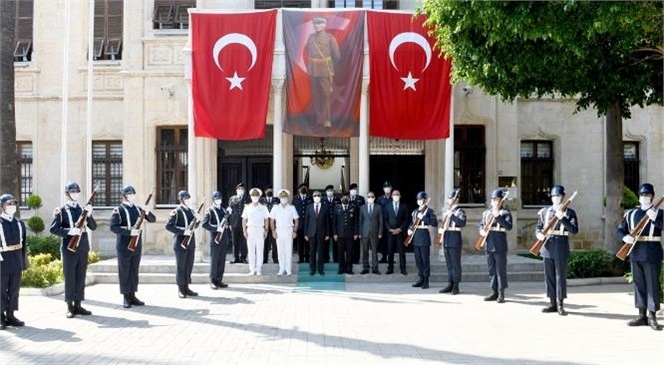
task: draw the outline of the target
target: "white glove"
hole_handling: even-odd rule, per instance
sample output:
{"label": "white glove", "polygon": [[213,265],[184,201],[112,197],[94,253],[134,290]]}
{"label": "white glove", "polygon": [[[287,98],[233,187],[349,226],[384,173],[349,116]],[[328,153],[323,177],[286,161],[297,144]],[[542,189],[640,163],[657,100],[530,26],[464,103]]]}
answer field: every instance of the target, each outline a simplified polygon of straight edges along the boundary
{"label": "white glove", "polygon": [[493,209],[492,208],[491,213],[495,219],[496,218],[500,215],[500,212],[496,209]]}
{"label": "white glove", "polygon": [[424,218],[424,213],[421,212],[417,214],[417,218],[420,219],[420,220]]}
{"label": "white glove", "polygon": [[542,241],[543,241],[547,238],[546,237],[543,233],[539,232],[537,232],[536,235],[537,240]]}
{"label": "white glove", "polygon": [[232,213],[232,208],[230,207],[229,206],[226,210],[227,213],[230,214]]}
{"label": "white glove", "polygon": [[195,212],[194,216],[198,221],[202,221],[203,217],[200,214],[196,213]]}
{"label": "white glove", "polygon": [[488,232],[483,229],[479,229],[481,230],[479,232],[482,237],[486,237],[488,233]]}
{"label": "white glove", "polygon": [[555,215],[558,220],[561,220],[566,217],[566,214],[563,212],[559,210],[555,210]]}
{"label": "white glove", "polygon": [[220,225],[219,225],[216,230],[218,232],[223,232],[224,228]]}
{"label": "white glove", "polygon": [[145,211],[146,214],[149,214],[151,210],[150,209],[147,205],[144,205],[140,207],[143,211]]}
{"label": "white glove", "polygon": [[442,228],[438,228],[438,232],[439,234],[443,234],[444,233],[444,229]]}
{"label": "white glove", "polygon": [[84,208],[84,210],[88,212],[88,215],[92,215],[93,211],[93,208],[91,204],[87,204]]}
{"label": "white glove", "polygon": [[635,238],[634,237],[630,235],[625,235],[622,240],[624,243],[633,244],[635,242]]}
{"label": "white glove", "polygon": [[0,253],[0,262],[4,261],[4,259]]}
{"label": "white glove", "polygon": [[137,236],[139,235],[141,231],[138,229],[131,229],[131,236]]}
{"label": "white glove", "polygon": [[656,211],[652,209],[648,209],[646,212],[647,215],[651,221],[655,221],[657,217],[657,211]]}
{"label": "white glove", "polygon": [[453,211],[450,209],[449,209],[445,211],[443,215],[445,216],[449,216],[451,215]]}
{"label": "white glove", "polygon": [[73,236],[80,235],[81,233],[81,229],[79,228],[70,228],[68,234],[68,235]]}
{"label": "white glove", "polygon": [[192,234],[191,230],[187,229],[185,229],[183,235],[187,236],[191,236],[191,232]]}
{"label": "white glove", "polygon": [[409,228],[407,232],[409,236],[413,235],[414,231],[410,229]]}

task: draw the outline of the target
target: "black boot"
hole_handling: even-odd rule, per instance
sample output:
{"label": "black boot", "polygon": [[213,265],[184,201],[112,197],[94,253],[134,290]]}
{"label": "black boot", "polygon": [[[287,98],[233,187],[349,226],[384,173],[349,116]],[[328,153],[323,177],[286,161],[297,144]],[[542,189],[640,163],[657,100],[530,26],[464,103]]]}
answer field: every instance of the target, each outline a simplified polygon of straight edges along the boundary
{"label": "black boot", "polygon": [[17,327],[21,327],[25,325],[25,323],[14,316],[13,310],[11,311],[7,311],[6,320],[6,325],[9,326]]}
{"label": "black boot", "polygon": [[424,280],[425,279],[421,276],[419,276],[417,282],[412,285],[412,287],[422,287]]}
{"label": "black boot", "polygon": [[218,287],[223,288],[227,288],[228,286],[228,284],[221,282],[223,281],[218,281]]}
{"label": "black boot", "polygon": [[91,311],[87,310],[81,306],[81,301],[75,301],[75,308],[76,314],[85,315],[91,315],[92,313]]}
{"label": "black boot", "polygon": [[124,308],[131,308],[132,304],[131,303],[131,298],[130,294],[124,294],[123,305]]}
{"label": "black boot", "polygon": [[66,318],[74,318],[76,313],[76,310],[73,301],[68,301],[67,304],[68,309],[66,313]]}
{"label": "black boot", "polygon": [[564,300],[560,299],[557,302],[557,310],[558,314],[562,316],[566,316],[567,314],[567,313],[564,308],[563,301]]}
{"label": "black boot", "polygon": [[644,326],[648,325],[648,320],[646,316],[646,309],[644,308],[639,308],[639,317],[628,322],[628,326]]}
{"label": "black boot", "polygon": [[648,323],[648,327],[649,325],[653,330],[660,331],[662,330],[662,326],[661,326],[657,323],[655,311],[650,311],[649,310],[647,319]]}
{"label": "black boot", "polygon": [[6,314],[2,313],[0,315],[0,330],[6,330],[6,325],[7,327],[6,320],[5,315]]}
{"label": "black boot", "polygon": [[185,293],[189,296],[197,296],[198,294],[198,293],[193,291],[189,289],[188,285],[185,285]]}
{"label": "black boot", "polygon": [[186,298],[187,296],[185,288],[185,285],[178,285],[178,297],[181,298]]}
{"label": "black boot", "polygon": [[542,312],[545,313],[552,313],[557,312],[558,308],[557,307],[556,298],[550,298],[550,304],[549,306],[542,309]]}
{"label": "black boot", "polygon": [[455,295],[459,294],[459,282],[454,282],[452,292],[452,293],[450,294]]}
{"label": "black boot", "polygon": [[421,289],[428,289],[429,287],[429,278],[427,275],[424,279],[423,283],[421,287]]}
{"label": "black boot", "polygon": [[454,282],[452,281],[450,281],[447,287],[443,288],[444,289],[439,290],[439,293],[451,293],[453,289],[454,285]]}
{"label": "black boot", "polygon": [[505,302],[504,289],[500,289],[499,292],[497,299],[498,304],[499,303],[503,303]]}
{"label": "black boot", "polygon": [[492,294],[484,298],[484,301],[496,301],[498,297],[498,290],[494,288]]}
{"label": "black boot", "polygon": [[144,302],[138,299],[135,295],[135,293],[132,293],[131,296],[131,304],[137,306],[144,306],[145,304]]}

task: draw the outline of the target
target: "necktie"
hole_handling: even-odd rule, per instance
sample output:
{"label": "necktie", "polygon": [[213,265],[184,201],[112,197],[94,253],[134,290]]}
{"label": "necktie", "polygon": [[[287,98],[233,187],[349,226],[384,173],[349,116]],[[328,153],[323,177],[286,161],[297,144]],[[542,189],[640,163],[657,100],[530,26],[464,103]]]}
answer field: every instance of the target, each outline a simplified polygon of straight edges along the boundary
{"label": "necktie", "polygon": [[395,203],[394,205],[394,209],[395,215],[397,214],[398,210],[398,203]]}
{"label": "necktie", "polygon": [[371,215],[372,214],[373,206],[374,205],[369,205],[369,214]]}
{"label": "necktie", "polygon": [[319,211],[319,207],[317,203],[315,206],[315,216],[318,217]]}

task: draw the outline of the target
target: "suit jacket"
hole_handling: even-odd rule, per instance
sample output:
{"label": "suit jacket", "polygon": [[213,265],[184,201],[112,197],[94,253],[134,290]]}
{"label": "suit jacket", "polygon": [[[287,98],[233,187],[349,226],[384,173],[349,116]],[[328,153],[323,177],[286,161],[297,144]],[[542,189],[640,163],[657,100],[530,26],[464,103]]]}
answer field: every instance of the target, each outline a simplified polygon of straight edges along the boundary
{"label": "suit jacket", "polygon": [[373,204],[373,209],[371,215],[369,212],[369,205],[367,204],[360,208],[360,216],[359,223],[360,233],[363,238],[371,236],[378,236],[383,234],[383,222],[382,207],[377,204]]}
{"label": "suit jacket", "polygon": [[229,200],[229,206],[231,209],[229,220],[230,226],[235,229],[241,229],[242,225],[242,218],[241,218],[245,205],[251,203],[251,199],[245,192],[240,200],[236,195],[232,196]]}
{"label": "suit jacket", "polygon": [[[640,241],[636,242],[630,255],[630,261],[661,262],[663,259],[663,251],[661,242],[648,242]],[[616,233],[617,237],[621,240],[625,236],[629,234],[630,232],[646,214],[645,210],[637,208],[628,211],[624,216],[622,221]],[[661,237],[664,223],[664,211],[658,208],[658,212],[655,222],[649,220],[642,232],[641,237],[646,237],[651,235],[654,237]]]}
{"label": "suit jacket", "polygon": [[[567,260],[570,253],[570,248],[568,236],[556,234],[550,234],[554,232],[548,231],[550,235],[540,253],[542,257],[563,260]],[[578,223],[575,211],[571,209],[567,209],[564,218],[556,223],[552,230],[559,232],[564,232],[567,234],[574,234],[578,233]],[[544,229],[555,216],[555,211],[553,206],[542,208],[538,213],[538,221],[536,227],[536,233],[541,233]]]}
{"label": "suit jacket", "polygon": [[[400,201],[397,212],[395,214],[394,207],[393,203],[384,205],[384,216],[385,226],[386,230],[392,229],[401,228],[402,232],[401,234],[405,234],[410,224],[410,217],[408,208],[406,204]],[[388,230],[387,234],[391,234]]]}
{"label": "suit jacket", "polygon": [[[303,220],[306,215],[308,206],[313,203],[312,198],[307,194],[303,200],[300,194],[297,194],[293,199],[292,203],[296,210],[299,217]],[[304,230],[305,225],[299,223],[297,231],[299,236]]]}
{"label": "suit jacket", "polygon": [[348,204],[345,210],[342,204],[337,204],[335,208],[332,220],[333,222],[332,231],[332,235],[337,235],[341,238],[352,238],[359,233],[357,215],[357,211],[354,206]]}
{"label": "suit jacket", "polygon": [[329,236],[329,231],[327,211],[321,203],[318,216],[316,218],[315,209],[315,204],[313,203],[307,207],[305,216],[304,231],[304,235],[310,238],[314,237],[318,235],[323,238],[326,236]]}

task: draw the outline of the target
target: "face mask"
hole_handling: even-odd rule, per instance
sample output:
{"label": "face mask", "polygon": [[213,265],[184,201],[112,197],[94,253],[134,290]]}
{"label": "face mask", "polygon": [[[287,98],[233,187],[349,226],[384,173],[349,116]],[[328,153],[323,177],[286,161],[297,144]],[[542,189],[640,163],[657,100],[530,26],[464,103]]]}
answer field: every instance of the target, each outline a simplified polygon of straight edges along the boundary
{"label": "face mask", "polygon": [[399,202],[401,197],[400,195],[394,195],[393,194],[392,199],[394,202]]}
{"label": "face mask", "polygon": [[273,197],[273,193],[272,191],[268,191],[267,193],[266,191],[266,196],[269,197]]}
{"label": "face mask", "polygon": [[303,195],[305,195],[307,193],[307,189],[306,188],[302,188],[298,191]]}
{"label": "face mask", "polygon": [[321,199],[321,197],[319,196],[315,196],[317,197],[313,197],[313,201],[316,203],[320,203]]}
{"label": "face mask", "polygon": [[131,203],[133,203],[135,199],[135,194],[127,194],[126,196],[126,200]]}
{"label": "face mask", "polygon": [[216,199],[215,198],[214,203],[216,206],[220,206],[222,202],[222,200],[220,199]]}
{"label": "face mask", "polygon": [[9,205],[5,207],[5,211],[8,215],[12,216],[16,213],[17,207],[16,205]]}
{"label": "face mask", "polygon": [[355,189],[351,189],[350,192],[351,195],[357,195],[357,190]]}
{"label": "face mask", "polygon": [[391,191],[391,188],[387,187],[383,189],[384,193],[387,195],[389,195]]}
{"label": "face mask", "polygon": [[189,204],[191,199],[183,199],[182,202],[183,205],[187,205],[188,206]]}
{"label": "face mask", "polygon": [[284,197],[283,197],[281,198],[280,199],[280,204],[284,206],[288,204],[288,198]]}
{"label": "face mask", "polygon": [[77,201],[79,199],[80,195],[80,193],[69,193],[70,198],[75,201]]}
{"label": "face mask", "polygon": [[551,198],[553,205],[560,205],[562,201],[562,197],[560,196],[552,196]]}
{"label": "face mask", "polygon": [[492,200],[491,203],[491,207],[493,208],[497,208],[498,206],[498,201],[494,200]]}
{"label": "face mask", "polygon": [[255,203],[259,201],[259,197],[257,196],[252,196],[251,199],[253,203]]}
{"label": "face mask", "polygon": [[343,199],[341,200],[342,204],[347,205],[349,202],[349,200],[347,199]]}
{"label": "face mask", "polygon": [[651,204],[652,198],[648,196],[640,196],[639,198],[639,202],[642,207],[649,207]]}
{"label": "face mask", "polygon": [[334,191],[327,191],[326,194],[328,198],[330,198],[334,196]]}
{"label": "face mask", "polygon": [[424,202],[424,200],[422,199],[418,199],[417,202],[418,206],[423,206]]}
{"label": "face mask", "polygon": [[374,197],[369,197],[367,198],[368,202],[373,203],[375,199]]}
{"label": "face mask", "polygon": [[236,191],[236,195],[241,196],[244,194],[244,189],[237,189]]}

